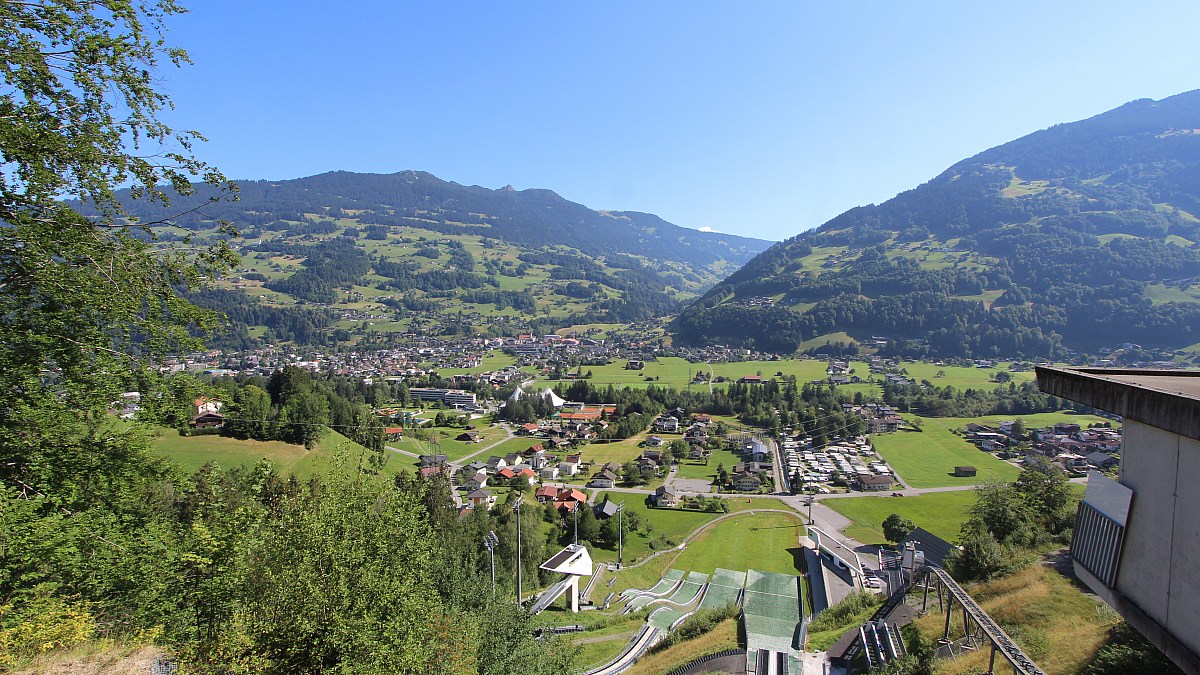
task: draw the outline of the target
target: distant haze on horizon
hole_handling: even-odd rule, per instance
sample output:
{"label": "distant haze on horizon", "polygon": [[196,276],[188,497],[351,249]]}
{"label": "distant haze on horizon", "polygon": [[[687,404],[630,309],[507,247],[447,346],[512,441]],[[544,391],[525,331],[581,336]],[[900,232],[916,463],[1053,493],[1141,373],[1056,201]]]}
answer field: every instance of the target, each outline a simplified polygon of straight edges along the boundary
{"label": "distant haze on horizon", "polygon": [[346,7],[323,2],[255,3],[185,0],[191,13],[168,20],[168,43],[187,49],[196,65],[159,73],[177,108],[165,117],[177,127],[197,129],[210,139],[196,153],[234,179],[289,179],[338,170],[389,174],[413,168],[465,185],[547,189],[594,209],[648,212],[685,227],[777,240],[811,229],[851,207],[881,202],[918,185],[963,158],[1051,125],[1083,119],[1139,98],[1159,99],[1200,87],[1199,2],[924,3],[919,6],[877,3],[847,7],[794,2],[665,4],[479,3],[362,2]]}

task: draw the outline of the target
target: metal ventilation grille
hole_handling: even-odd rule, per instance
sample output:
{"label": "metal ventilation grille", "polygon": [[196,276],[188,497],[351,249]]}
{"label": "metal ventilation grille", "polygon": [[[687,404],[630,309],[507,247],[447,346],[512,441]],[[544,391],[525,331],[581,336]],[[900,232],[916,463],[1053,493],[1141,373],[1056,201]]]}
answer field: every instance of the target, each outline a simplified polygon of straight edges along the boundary
{"label": "metal ventilation grille", "polygon": [[1072,558],[1095,576],[1108,588],[1115,587],[1125,527],[1105,515],[1085,501],[1080,503],[1076,519],[1071,549]]}

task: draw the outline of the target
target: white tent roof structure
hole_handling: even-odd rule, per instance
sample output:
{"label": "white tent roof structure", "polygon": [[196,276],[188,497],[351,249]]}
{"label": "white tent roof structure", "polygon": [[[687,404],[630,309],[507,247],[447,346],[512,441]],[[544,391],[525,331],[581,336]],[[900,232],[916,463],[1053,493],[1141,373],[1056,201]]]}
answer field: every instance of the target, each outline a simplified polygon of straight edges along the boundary
{"label": "white tent roof structure", "polygon": [[[561,408],[567,402],[560,397],[548,386],[545,390],[538,395],[544,398],[549,396],[552,404],[555,408]],[[516,402],[523,396],[529,395],[519,385],[508,398],[508,401]]]}
{"label": "white tent roof structure", "polygon": [[552,405],[556,408],[561,408],[566,402],[565,400],[556,395],[552,389],[548,385],[543,393],[541,394],[543,398],[549,395]]}

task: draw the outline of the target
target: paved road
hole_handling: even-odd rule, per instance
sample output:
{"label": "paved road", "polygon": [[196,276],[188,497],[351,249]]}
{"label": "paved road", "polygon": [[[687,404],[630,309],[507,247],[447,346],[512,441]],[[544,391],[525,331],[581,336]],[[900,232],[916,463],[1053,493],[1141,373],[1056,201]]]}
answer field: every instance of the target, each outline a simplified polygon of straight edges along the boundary
{"label": "paved road", "polygon": [[471,454],[449,463],[453,470],[468,463],[474,458],[479,455],[485,453],[511,439],[515,436],[513,430],[505,422],[498,425],[505,430],[506,435],[505,437],[482,448]]}

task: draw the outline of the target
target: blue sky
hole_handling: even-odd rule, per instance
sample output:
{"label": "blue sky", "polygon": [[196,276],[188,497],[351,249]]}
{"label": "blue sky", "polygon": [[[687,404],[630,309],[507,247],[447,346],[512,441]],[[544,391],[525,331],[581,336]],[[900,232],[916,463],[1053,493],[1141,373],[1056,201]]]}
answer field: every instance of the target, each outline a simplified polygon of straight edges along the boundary
{"label": "blue sky", "polygon": [[169,21],[169,41],[188,50],[195,65],[160,73],[176,104],[170,123],[200,131],[210,139],[197,153],[235,179],[286,179],[335,170],[387,173],[416,168],[463,184],[546,188],[595,209],[649,211],[679,225],[776,240],[792,236],[859,204],[877,203],[927,180],[962,158],[1052,124],[1085,118],[1137,98],[1161,98],[1200,87],[1199,2],[700,2],[352,2],[187,0],[191,13]]}

